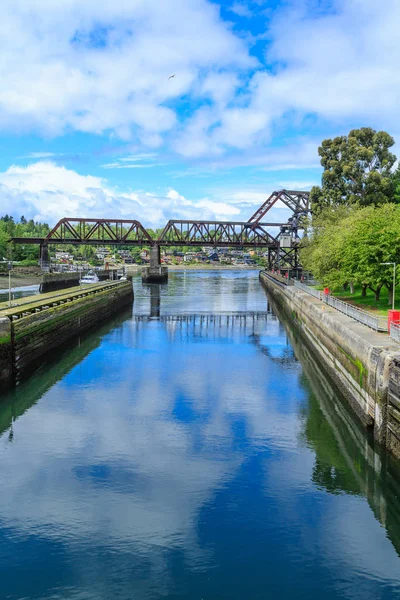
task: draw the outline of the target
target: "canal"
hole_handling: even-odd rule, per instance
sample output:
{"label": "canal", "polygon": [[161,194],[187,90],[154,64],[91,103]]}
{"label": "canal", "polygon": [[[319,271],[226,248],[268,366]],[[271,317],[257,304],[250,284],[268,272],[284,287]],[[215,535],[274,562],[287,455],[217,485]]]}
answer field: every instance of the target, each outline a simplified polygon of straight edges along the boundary
{"label": "canal", "polygon": [[400,470],[398,464],[380,452],[356,421],[313,357],[293,332],[287,330],[259,284],[257,271],[172,271],[167,286],[144,286],[135,278],[135,307],[65,347],[0,402],[0,599],[144,600],[167,599],[213,600],[300,599],[393,599],[400,595]]}

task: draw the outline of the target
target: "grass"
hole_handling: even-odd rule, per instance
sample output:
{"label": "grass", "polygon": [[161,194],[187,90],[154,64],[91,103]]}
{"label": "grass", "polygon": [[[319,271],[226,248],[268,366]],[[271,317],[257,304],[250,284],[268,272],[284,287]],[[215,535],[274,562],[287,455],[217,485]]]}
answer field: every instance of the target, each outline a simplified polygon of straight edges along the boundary
{"label": "grass", "polygon": [[[341,289],[337,289],[332,292],[334,296],[360,308],[374,313],[381,316],[387,316],[388,310],[392,308],[392,306],[388,304],[388,291],[386,287],[382,288],[380,295],[380,300],[376,302],[374,292],[368,289],[366,297],[362,297],[361,292],[361,287],[355,286],[355,294],[351,294],[349,289],[345,291]],[[396,296],[395,309],[400,310],[400,292],[398,288],[396,291]]]}

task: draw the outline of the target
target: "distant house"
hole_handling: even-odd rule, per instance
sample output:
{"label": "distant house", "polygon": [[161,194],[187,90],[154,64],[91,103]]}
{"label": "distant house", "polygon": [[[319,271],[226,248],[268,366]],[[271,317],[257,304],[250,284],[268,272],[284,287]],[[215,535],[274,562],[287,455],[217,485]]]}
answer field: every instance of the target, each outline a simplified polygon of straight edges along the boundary
{"label": "distant house", "polygon": [[211,261],[218,262],[219,260],[219,256],[217,252],[215,251],[211,253],[210,253],[207,258]]}
{"label": "distant house", "polygon": [[185,262],[189,262],[193,261],[198,260],[198,254],[195,252],[187,252],[184,256],[184,260]]}
{"label": "distant house", "polygon": [[108,248],[103,247],[99,247],[96,251],[96,258],[100,260],[104,260],[106,258],[110,255],[110,252]]}
{"label": "distant house", "polygon": [[63,261],[61,260],[68,261],[73,259],[73,258],[72,254],[68,253],[70,252],[60,251],[56,251],[55,254],[55,259],[58,260]]}
{"label": "distant house", "polygon": [[131,258],[131,254],[129,250],[118,250],[118,253],[122,258],[127,259]]}

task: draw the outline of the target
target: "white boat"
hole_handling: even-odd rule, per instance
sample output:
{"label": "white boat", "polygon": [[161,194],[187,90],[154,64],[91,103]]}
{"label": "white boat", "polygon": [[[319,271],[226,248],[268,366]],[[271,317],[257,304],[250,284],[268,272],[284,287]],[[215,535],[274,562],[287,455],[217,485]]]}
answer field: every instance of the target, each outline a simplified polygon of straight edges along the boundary
{"label": "white boat", "polygon": [[80,279],[80,284],[92,284],[97,283],[99,282],[99,278],[97,276],[93,271],[90,271]]}

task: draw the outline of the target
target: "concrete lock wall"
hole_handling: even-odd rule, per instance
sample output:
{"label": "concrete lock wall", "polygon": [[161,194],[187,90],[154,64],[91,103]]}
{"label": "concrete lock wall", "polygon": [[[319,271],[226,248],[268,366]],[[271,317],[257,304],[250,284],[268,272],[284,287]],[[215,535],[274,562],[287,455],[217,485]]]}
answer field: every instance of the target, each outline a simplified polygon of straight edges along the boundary
{"label": "concrete lock wall", "polygon": [[[260,280],[278,306],[302,335],[303,340],[316,355],[365,426],[372,428],[376,439],[393,452],[396,456],[400,457],[400,353],[394,343],[385,334],[378,334],[355,322],[349,323],[349,317],[327,311],[324,304],[315,300],[304,292],[276,281],[265,272],[260,272]],[[355,330],[361,327],[363,331],[358,334]],[[397,375],[397,389],[394,379]],[[391,390],[389,394],[389,384],[391,380]],[[399,419],[394,420],[393,413]]]}
{"label": "concrete lock wall", "polygon": [[57,296],[52,299],[48,299],[49,306],[39,312],[32,312],[15,320],[6,317],[0,319],[0,335],[4,332],[4,352],[0,349],[0,374],[3,373],[4,384],[9,384],[18,379],[29,371],[29,366],[37,362],[40,357],[77,335],[105,320],[122,308],[133,302],[133,288],[131,282],[120,282],[80,297],[71,293],[71,298],[55,306],[50,305],[57,300]]}
{"label": "concrete lock wall", "polygon": [[40,292],[45,293],[62,289],[72,287],[79,285],[80,274],[76,272],[72,273],[43,273],[42,280],[40,287]]}
{"label": "concrete lock wall", "polygon": [[0,389],[4,386],[11,380],[13,371],[12,354],[12,345],[11,340],[12,336],[11,325],[11,321],[6,317],[0,317]]}

